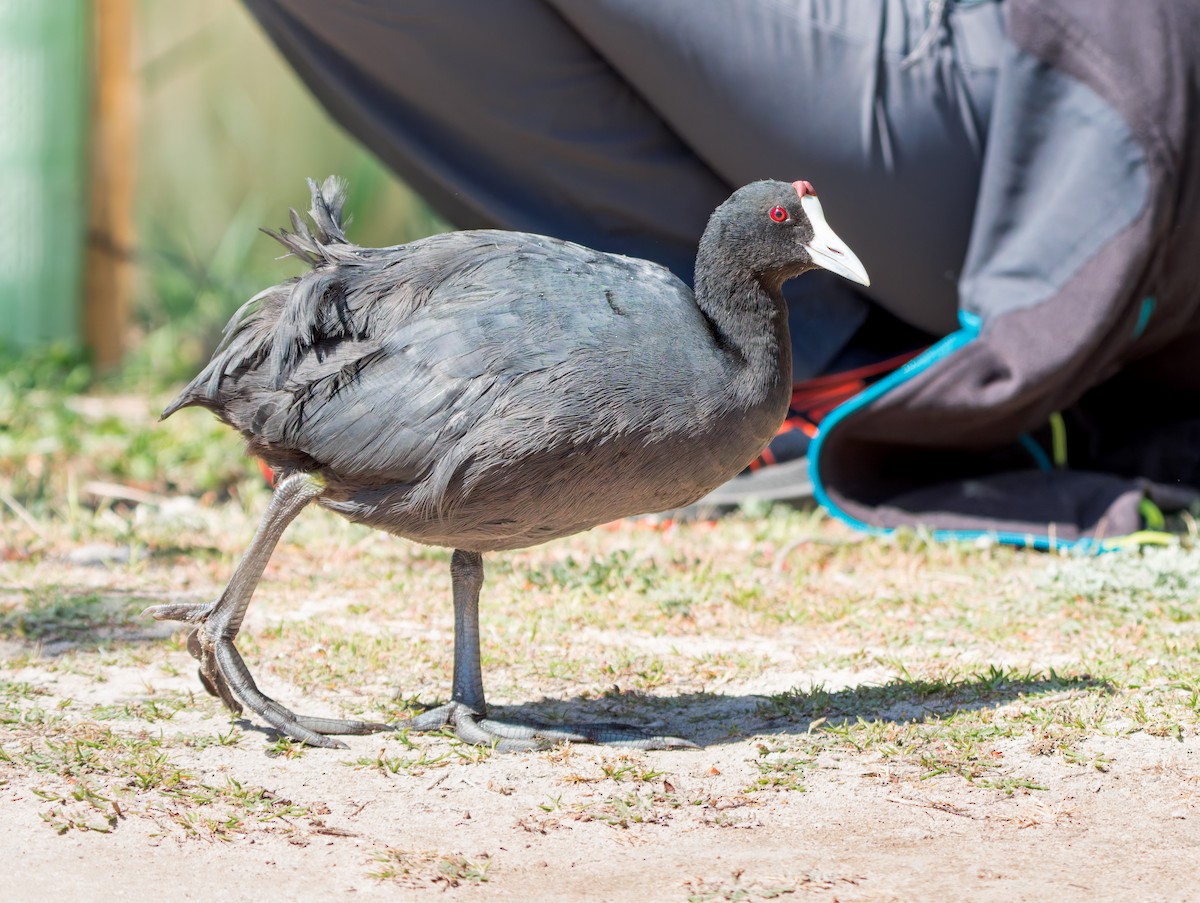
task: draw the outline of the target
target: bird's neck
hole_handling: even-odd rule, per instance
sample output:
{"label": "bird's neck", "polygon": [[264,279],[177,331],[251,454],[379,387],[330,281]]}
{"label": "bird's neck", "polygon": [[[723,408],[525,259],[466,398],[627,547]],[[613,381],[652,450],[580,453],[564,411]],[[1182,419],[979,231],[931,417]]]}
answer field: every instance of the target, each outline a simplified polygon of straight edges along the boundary
{"label": "bird's neck", "polygon": [[744,407],[764,405],[769,408],[778,407],[782,398],[790,396],[791,376],[791,347],[786,306],[781,290],[786,274],[757,276],[733,264],[726,255],[713,253],[713,249],[702,242],[697,260],[695,288],[696,304],[709,323],[720,361],[727,390]]}

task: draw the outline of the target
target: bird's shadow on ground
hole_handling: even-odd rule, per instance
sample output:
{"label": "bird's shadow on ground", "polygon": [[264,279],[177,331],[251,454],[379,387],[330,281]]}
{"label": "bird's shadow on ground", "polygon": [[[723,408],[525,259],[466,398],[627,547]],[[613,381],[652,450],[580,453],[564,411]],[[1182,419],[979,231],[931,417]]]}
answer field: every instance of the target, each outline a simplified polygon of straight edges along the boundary
{"label": "bird's shadow on ground", "polygon": [[1035,699],[1072,691],[1112,693],[1109,683],[1088,674],[1062,675],[1056,673],[1020,674],[989,666],[962,678],[943,680],[901,678],[882,685],[861,685],[830,692],[820,686],[769,695],[724,695],[704,692],[661,697],[615,692],[598,699],[543,700],[514,706],[492,707],[491,716],[508,721],[531,720],[552,725],[597,721],[619,721],[654,734],[684,738],[702,746],[730,744],[755,736],[804,733],[821,724],[868,722],[913,723],[949,717],[957,713],[998,708],[1019,699]]}
{"label": "bird's shadow on ground", "polygon": [[[698,693],[653,697],[635,693],[610,693],[601,698],[547,699],[513,706],[490,706],[489,716],[500,721],[561,728],[581,724],[618,722],[652,736],[679,737],[704,748],[736,743],[757,736],[804,734],[817,725],[863,722],[918,723],[966,712],[999,707],[1019,699],[1029,700],[1071,692],[1113,692],[1110,683],[1090,675],[1014,674],[993,666],[956,680],[934,681],[904,678],[881,685],[853,687],[831,692],[819,687],[770,695],[728,695]],[[236,724],[244,731],[261,733],[272,743],[285,739],[279,732],[263,724],[242,717]],[[400,732],[406,728],[403,718],[393,725]]]}

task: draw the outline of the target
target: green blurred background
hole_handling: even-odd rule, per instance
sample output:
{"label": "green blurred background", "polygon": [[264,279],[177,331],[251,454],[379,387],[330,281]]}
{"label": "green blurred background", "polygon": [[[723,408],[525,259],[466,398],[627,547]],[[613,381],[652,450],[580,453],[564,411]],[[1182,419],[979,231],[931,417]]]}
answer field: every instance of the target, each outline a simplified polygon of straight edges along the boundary
{"label": "green blurred background", "polygon": [[[209,354],[227,317],[245,298],[299,270],[258,228],[285,225],[288,206],[307,207],[306,178],[338,173],[350,179],[351,237],[363,244],[395,244],[447,228],[406,188],[326,117],[237,0],[130,0],[126,16],[132,35],[130,53],[134,148],[129,160],[108,163],[131,168],[135,230],[127,254],[133,269],[122,365],[88,375],[145,392],[192,376]],[[101,18],[118,7],[110,0],[54,0],[41,4],[0,0],[0,82],[0,104],[11,140],[0,140],[0,185],[26,209],[23,223],[9,219],[10,238],[46,245],[15,261],[0,253],[0,349],[6,369],[34,366],[48,358],[86,363],[82,309],[104,300],[86,297],[82,248],[105,237],[86,234],[88,154],[95,151],[95,58]],[[30,222],[42,233],[29,235]]]}

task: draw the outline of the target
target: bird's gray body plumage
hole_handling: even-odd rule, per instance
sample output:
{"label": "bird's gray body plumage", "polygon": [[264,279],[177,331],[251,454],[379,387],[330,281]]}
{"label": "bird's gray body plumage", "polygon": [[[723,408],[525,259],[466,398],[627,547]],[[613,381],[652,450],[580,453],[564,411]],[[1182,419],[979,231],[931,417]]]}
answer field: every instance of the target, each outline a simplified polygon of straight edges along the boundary
{"label": "bird's gray body plumage", "polygon": [[[279,472],[312,471],[327,483],[319,503],[350,518],[420,542],[474,551],[519,548],[577,532],[616,518],[690,504],[738,472],[769,440],[785,413],[789,388],[787,348],[774,348],[754,391],[743,391],[746,363],[739,349],[727,347],[720,327],[698,307],[690,289],[662,267],[542,236],[498,231],[454,232],[391,248],[367,249],[346,242],[340,224],[342,189],[331,182],[314,190],[313,233],[293,214],[294,232],[275,236],[313,269],[252,299],[234,316],[212,361],[163,413],[193,404],[207,407],[246,436],[249,448]],[[769,335],[772,312],[759,312],[768,319],[756,332]]]}
{"label": "bird's gray body plumage", "polygon": [[514,232],[461,232],[385,249],[365,249],[346,242],[340,220],[345,189],[331,179],[313,192],[312,232],[293,211],[293,231],[275,236],[312,271],[252,298],[233,318],[208,366],[163,413],[189,405],[208,407],[246,436],[250,450],[267,461],[281,477],[252,541],[216,603],[163,603],[147,610],[155,618],[195,624],[187,640],[205,687],[236,713],[245,704],[284,735],[316,746],[345,746],[328,735],[388,731],[384,723],[300,715],[260,691],[235,644],[253,592],[285,527],[313,500],[357,521],[418,541],[454,547],[450,567],[455,623],[452,699],[407,721],[413,731],[453,729],[463,741],[519,750],[560,741],[617,743],[645,749],[689,746],[688,741],[609,722],[564,727],[489,718],[480,662],[479,600],[485,551],[525,546],[579,531],[613,518],[688,504],[734,474],[768,441],[787,411],[792,363],[782,281],[819,265],[866,284],[865,269],[828,227],[809,183],[756,182],[740,189],[714,212],[698,247],[695,294],[655,264],[600,253],[559,240]]}

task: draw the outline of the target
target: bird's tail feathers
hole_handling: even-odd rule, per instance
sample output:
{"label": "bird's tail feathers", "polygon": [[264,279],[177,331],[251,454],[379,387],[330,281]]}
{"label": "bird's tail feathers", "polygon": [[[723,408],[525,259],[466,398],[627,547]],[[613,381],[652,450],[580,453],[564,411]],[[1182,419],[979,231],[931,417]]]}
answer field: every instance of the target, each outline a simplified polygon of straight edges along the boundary
{"label": "bird's tail feathers", "polygon": [[282,244],[290,254],[315,267],[325,263],[341,262],[356,257],[359,249],[347,240],[344,230],[350,220],[343,221],[343,210],[347,195],[347,184],[344,179],[331,175],[321,185],[311,178],[307,180],[311,195],[309,215],[314,228],[310,228],[295,209],[290,210],[291,230],[262,230]]}
{"label": "bird's tail feathers", "polygon": [[[244,304],[227,323],[222,340],[206,366],[163,411],[161,420],[183,407],[196,405],[209,408],[223,417],[224,403],[222,387],[227,379],[249,371],[270,357],[276,387],[282,386],[286,373],[299,357],[303,348],[312,343],[318,306],[325,297],[329,277],[325,274],[311,274],[264,290]],[[333,175],[320,184],[309,178],[311,228],[294,209],[290,211],[292,231],[263,230],[280,242],[290,253],[315,267],[361,259],[362,249],[346,239],[342,216],[348,190],[345,181]]]}
{"label": "bird's tail feathers", "polygon": [[226,325],[221,341],[204,369],[185,386],[174,400],[164,410],[158,419],[163,420],[181,408],[194,405],[206,407],[220,414],[221,410],[220,387],[224,378],[254,367],[266,357],[270,349],[272,330],[280,308],[286,303],[292,283],[267,288],[241,306]]}

